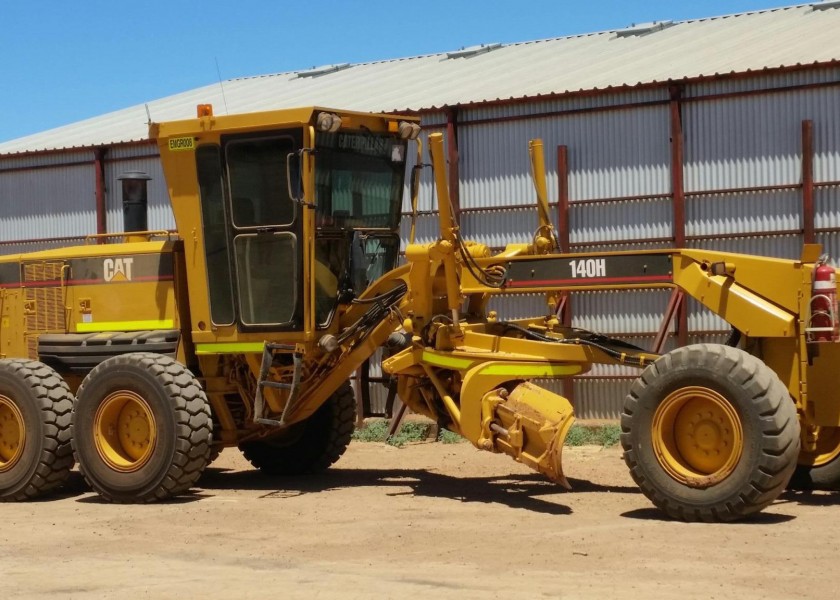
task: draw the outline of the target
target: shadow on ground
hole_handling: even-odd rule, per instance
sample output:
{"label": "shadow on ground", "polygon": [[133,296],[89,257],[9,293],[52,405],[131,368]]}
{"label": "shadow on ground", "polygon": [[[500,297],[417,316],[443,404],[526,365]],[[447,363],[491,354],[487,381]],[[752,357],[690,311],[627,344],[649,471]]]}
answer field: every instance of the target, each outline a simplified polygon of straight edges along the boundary
{"label": "shadow on ground", "polygon": [[794,502],[802,505],[823,507],[824,506],[835,506],[840,505],[840,491],[808,490],[796,490],[788,489],[779,497],[778,501],[787,502]]}
{"label": "shadow on ground", "polygon": [[90,488],[79,471],[75,470],[70,473],[66,482],[57,490],[46,495],[30,501],[31,502],[46,502],[77,497],[91,492]]}
{"label": "shadow on ground", "polygon": [[[624,512],[621,516],[627,518],[641,520],[667,522],[681,523],[682,521],[669,517],[665,512],[654,507],[650,507]],[[795,517],[791,515],[764,512],[760,512],[746,519],[740,520],[732,523],[732,525],[764,525],[782,523],[793,520]]]}
{"label": "shadow on ground", "polygon": [[[793,503],[805,506],[826,507],[832,507],[840,505],[840,491],[812,490],[800,490],[788,489],[783,492],[770,507],[778,507]],[[757,525],[782,523],[793,520],[795,517],[791,515],[768,512],[761,512],[746,519],[736,522],[736,524]],[[622,516],[633,519],[667,521],[674,521],[663,512],[653,507],[625,512]]]}
{"label": "shadow on ground", "polygon": [[[199,487],[206,491],[243,489],[265,491],[263,499],[284,498],[310,493],[339,489],[366,487],[394,488],[384,493],[393,496],[414,496],[447,498],[458,501],[496,504],[510,508],[555,515],[571,514],[571,507],[556,502],[557,494],[568,493],[562,487],[537,474],[511,475],[492,477],[455,477],[419,469],[334,469],[317,475],[281,478],[267,476],[257,471],[228,472],[210,467],[199,482]],[[582,480],[570,479],[573,493],[608,492],[615,493],[639,493],[635,487],[603,486]]]}
{"label": "shadow on ground", "polygon": [[[639,489],[634,486],[610,486],[570,477],[571,492],[535,473],[485,477],[455,477],[427,470],[390,468],[376,469],[332,469],[320,474],[294,477],[270,477],[257,470],[237,471],[210,467],[205,471],[193,492],[166,500],[168,504],[191,503],[213,495],[213,490],[245,490],[262,491],[261,499],[280,499],[299,496],[308,493],[350,488],[369,487],[385,488],[384,493],[393,496],[412,496],[446,498],[465,503],[472,502],[492,504],[539,513],[555,515],[570,515],[573,509],[557,501],[564,494],[606,493],[619,494],[640,494]],[[819,507],[833,507],[840,504],[840,491],[786,490],[772,506],[777,506],[789,503]],[[34,502],[44,502],[76,497],[78,502],[95,504],[106,502],[91,492],[79,471],[73,471],[65,485],[55,493]],[[623,517],[641,520],[672,521],[665,513],[653,507],[624,512]],[[793,516],[775,513],[761,512],[740,524],[774,524],[793,520]]]}

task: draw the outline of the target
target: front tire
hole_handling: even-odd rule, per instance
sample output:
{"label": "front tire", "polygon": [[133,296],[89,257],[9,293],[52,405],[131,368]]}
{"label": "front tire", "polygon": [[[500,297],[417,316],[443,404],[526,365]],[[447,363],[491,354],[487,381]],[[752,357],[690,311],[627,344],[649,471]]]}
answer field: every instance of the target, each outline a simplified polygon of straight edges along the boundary
{"label": "front tire", "polygon": [[0,501],[22,501],[42,496],[58,488],[66,482],[74,463],[71,447],[71,414],[73,407],[73,397],[63,379],[51,368],[38,361],[19,359],[0,359]]}
{"label": "front tire", "polygon": [[199,383],[188,369],[169,357],[152,353],[132,353],[106,359],[91,371],[79,387],[73,421],[73,447],[82,472],[89,485],[105,500],[120,503],[143,503],[161,500],[185,492],[198,480],[210,457],[212,425],[209,403]]}
{"label": "front tire", "polygon": [[345,383],[310,417],[301,423],[292,426],[286,437],[270,440],[243,443],[239,446],[247,461],[267,475],[297,475],[322,471],[327,469],[343,455],[349,445],[356,421],[356,403],[350,383]]}
{"label": "front tire", "polygon": [[739,349],[720,345],[703,344],[683,347],[664,355],[646,369],[633,385],[626,399],[621,419],[621,442],[631,475],[642,491],[654,504],[673,518],[689,521],[733,521],[757,513],[776,499],[786,486],[794,470],[799,450],[799,425],[795,408],[786,388],[773,371],[758,359]]}

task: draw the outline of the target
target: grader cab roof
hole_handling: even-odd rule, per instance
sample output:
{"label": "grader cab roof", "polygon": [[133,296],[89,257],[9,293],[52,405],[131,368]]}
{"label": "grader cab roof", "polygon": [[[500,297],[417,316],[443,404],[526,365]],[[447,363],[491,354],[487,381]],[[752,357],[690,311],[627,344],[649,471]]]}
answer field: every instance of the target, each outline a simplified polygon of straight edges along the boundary
{"label": "grader cab roof", "polygon": [[197,108],[197,117],[192,119],[155,123],[149,124],[149,138],[154,139],[162,139],[183,136],[198,136],[212,131],[241,132],[264,130],[268,128],[294,127],[314,123],[318,114],[325,112],[341,116],[343,126],[356,129],[362,126],[375,131],[383,131],[400,121],[419,122],[418,118],[392,114],[356,112],[315,106],[228,115],[214,115],[211,105],[200,104]]}

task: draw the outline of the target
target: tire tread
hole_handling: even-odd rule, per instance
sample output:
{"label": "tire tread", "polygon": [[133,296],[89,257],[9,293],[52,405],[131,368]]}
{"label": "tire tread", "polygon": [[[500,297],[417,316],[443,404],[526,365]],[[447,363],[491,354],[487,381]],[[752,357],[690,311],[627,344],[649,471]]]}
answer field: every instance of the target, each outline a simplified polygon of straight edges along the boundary
{"label": "tire tread", "polygon": [[[157,487],[143,494],[130,497],[114,494],[88,475],[80,460],[80,471],[91,488],[105,500],[115,503],[147,503],[159,501],[184,493],[196,483],[209,459],[212,440],[212,421],[209,402],[192,374],[185,366],[168,356],[145,352],[138,352],[113,357],[94,368],[87,378],[94,378],[101,370],[113,368],[112,364],[137,365],[156,377],[164,387],[173,407],[177,424],[175,429],[176,433],[175,454],[164,476]],[[77,391],[80,397],[84,392],[86,379]],[[74,450],[78,453],[74,438]]]}
{"label": "tire tread", "polygon": [[[711,344],[697,344],[672,351],[656,361],[634,382],[626,398],[621,417],[621,442],[624,452],[624,458],[632,477],[642,491],[654,504],[673,518],[688,521],[734,521],[758,512],[771,503],[785,488],[794,470],[799,447],[798,421],[794,404],[785,400],[790,397],[787,390],[777,376],[757,358],[735,348]],[[758,467],[741,486],[735,498],[707,506],[687,506],[668,498],[649,478],[634,449],[634,418],[639,412],[641,399],[649,387],[664,373],[681,365],[696,365],[705,362],[717,367],[723,363],[732,364],[727,373],[730,378],[750,391],[751,401],[760,414],[761,449]]]}
{"label": "tire tread", "polygon": [[73,409],[74,399],[66,383],[53,369],[38,361],[26,359],[5,359],[0,362],[1,368],[8,370],[26,384],[37,401],[42,421],[42,428],[45,438],[34,475],[23,488],[14,493],[0,496],[0,502],[30,500],[44,495],[57,489],[65,483],[74,465],[74,460],[71,447],[71,432],[70,417]]}
{"label": "tire tread", "polygon": [[[244,456],[253,466],[270,475],[295,475],[322,471],[327,469],[343,455],[349,445],[356,421],[356,402],[350,383],[344,383],[318,410],[330,410],[329,419],[319,425],[326,429],[319,431],[305,431],[303,435],[323,435],[323,445],[315,449],[315,452],[297,451],[296,444],[274,448],[268,443],[247,443],[240,446]],[[310,419],[318,417],[317,411]]]}

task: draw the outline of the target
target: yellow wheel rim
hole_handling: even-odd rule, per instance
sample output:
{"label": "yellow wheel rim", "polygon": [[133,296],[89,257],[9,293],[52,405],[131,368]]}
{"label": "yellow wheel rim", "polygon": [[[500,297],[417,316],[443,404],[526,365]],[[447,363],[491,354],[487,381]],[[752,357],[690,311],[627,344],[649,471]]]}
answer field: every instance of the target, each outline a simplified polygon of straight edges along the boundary
{"label": "yellow wheel rim", "polygon": [[25,429],[23,417],[15,403],[8,397],[0,395],[0,473],[10,470],[16,465],[22,454],[25,441]]}
{"label": "yellow wheel rim", "polygon": [[143,467],[152,456],[156,440],[156,424],[151,408],[141,396],[129,390],[119,390],[109,395],[98,408],[94,420],[94,436],[96,449],[100,457],[113,469],[120,472],[133,472]]}
{"label": "yellow wheel rim", "polygon": [[701,386],[693,386],[680,389],[668,395],[660,404],[654,414],[652,432],[654,451],[661,466],[672,478],[692,487],[705,488],[716,484],[725,479],[735,470],[743,451],[743,432],[740,420],[732,404],[716,391]]}
{"label": "yellow wheel rim", "polygon": [[816,443],[816,448],[814,452],[801,451],[798,461],[801,464],[816,467],[824,466],[832,461],[840,455],[840,427],[825,427],[820,429],[819,436]]}

